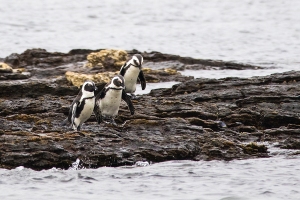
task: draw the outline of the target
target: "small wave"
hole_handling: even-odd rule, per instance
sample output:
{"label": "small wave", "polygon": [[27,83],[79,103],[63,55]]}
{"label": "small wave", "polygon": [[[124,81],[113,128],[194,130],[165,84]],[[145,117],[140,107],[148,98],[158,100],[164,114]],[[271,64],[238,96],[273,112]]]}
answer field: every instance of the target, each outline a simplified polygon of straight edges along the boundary
{"label": "small wave", "polygon": [[135,164],[135,166],[140,167],[145,167],[150,165],[151,164],[147,161],[137,161]]}
{"label": "small wave", "polygon": [[70,166],[68,170],[76,170],[85,169],[85,168],[82,164],[80,159],[78,157],[75,162],[72,163],[71,168]]}

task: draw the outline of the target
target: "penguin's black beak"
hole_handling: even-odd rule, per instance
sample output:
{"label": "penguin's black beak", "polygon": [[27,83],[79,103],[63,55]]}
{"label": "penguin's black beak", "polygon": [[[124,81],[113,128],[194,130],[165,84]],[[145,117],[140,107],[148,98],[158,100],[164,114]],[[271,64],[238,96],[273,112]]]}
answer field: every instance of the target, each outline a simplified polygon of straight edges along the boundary
{"label": "penguin's black beak", "polygon": [[134,65],[135,67],[139,67],[140,68],[141,67],[140,63],[135,60],[134,61]]}
{"label": "penguin's black beak", "polygon": [[118,86],[121,86],[124,90],[125,87],[124,82],[120,81],[120,85]]}
{"label": "penguin's black beak", "polygon": [[94,91],[97,91],[98,89],[96,86],[95,87]]}

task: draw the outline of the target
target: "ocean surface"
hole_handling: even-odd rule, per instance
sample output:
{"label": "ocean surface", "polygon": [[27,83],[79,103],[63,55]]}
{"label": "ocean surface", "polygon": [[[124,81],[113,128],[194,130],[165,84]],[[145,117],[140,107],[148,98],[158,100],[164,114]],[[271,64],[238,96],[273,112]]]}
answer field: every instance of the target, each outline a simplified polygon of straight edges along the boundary
{"label": "ocean surface", "polygon": [[[230,70],[182,71],[183,74],[209,78],[238,77],[249,77],[300,69],[300,0],[194,0],[145,0],[141,1],[103,0],[80,1],[76,0],[43,0],[39,1],[27,0],[0,0],[0,57],[4,58],[12,53],[21,53],[30,48],[43,48],[49,51],[67,52],[76,48],[97,49],[101,48],[136,49],[142,51],[154,51],[198,58],[231,61],[262,66],[267,68],[262,70]],[[81,199],[183,199],[216,200],[289,199],[296,200],[300,199],[300,156],[291,157],[289,152],[271,147],[271,158],[245,160],[200,162],[186,161],[173,161],[162,163],[142,163],[132,166],[114,168],[104,167],[97,169],[79,169],[72,167],[68,170],[53,169],[40,171],[34,171],[21,166],[12,170],[0,169],[0,200],[27,199],[33,200],[64,199],[70,200]],[[148,89],[160,87],[169,87],[176,82],[161,84],[149,84]]]}
{"label": "ocean surface", "polygon": [[0,170],[0,187],[1,189],[0,198],[4,200],[36,199],[38,200],[61,199],[73,199],[77,200],[86,199],[105,199],[109,200],[120,199],[136,200],[159,199],[194,200],[259,200],[263,199],[274,200],[280,200],[299,199],[300,195],[300,157],[285,158],[277,155],[277,157],[248,160],[237,160],[229,162],[221,161],[211,161],[207,162],[201,161],[196,162],[192,161],[171,161],[149,165],[145,167],[120,167],[116,168],[108,167],[102,167],[97,169],[63,170],[54,169],[41,171],[35,171],[21,167],[11,170]]}

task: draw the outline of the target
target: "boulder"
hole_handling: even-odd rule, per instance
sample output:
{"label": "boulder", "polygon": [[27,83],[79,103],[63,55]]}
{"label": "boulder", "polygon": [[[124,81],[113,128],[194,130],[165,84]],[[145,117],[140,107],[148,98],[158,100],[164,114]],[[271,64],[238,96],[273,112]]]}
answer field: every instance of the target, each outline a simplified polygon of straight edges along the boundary
{"label": "boulder", "polygon": [[87,57],[88,63],[85,65],[92,68],[96,66],[100,67],[104,67],[106,70],[113,71],[119,70],[126,61],[127,59],[127,52],[123,50],[107,49],[106,50],[102,50],[98,52],[94,52],[89,54]]}
{"label": "boulder", "polygon": [[65,75],[67,80],[73,85],[78,87],[79,88],[85,81],[89,80],[93,81],[97,84],[102,83],[107,83],[118,73],[110,72],[106,72],[94,74],[85,74],[73,72],[68,71]]}
{"label": "boulder", "polygon": [[7,64],[2,62],[0,62],[0,73],[12,73],[13,72],[13,68],[11,67]]}

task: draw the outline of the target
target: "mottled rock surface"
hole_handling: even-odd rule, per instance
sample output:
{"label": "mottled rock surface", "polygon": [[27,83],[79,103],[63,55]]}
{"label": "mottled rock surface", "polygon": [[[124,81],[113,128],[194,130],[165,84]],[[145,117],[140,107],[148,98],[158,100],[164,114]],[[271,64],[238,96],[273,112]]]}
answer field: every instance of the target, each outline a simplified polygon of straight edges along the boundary
{"label": "mottled rock surface", "polygon": [[126,61],[128,59],[127,52],[123,50],[109,49],[104,49],[106,50],[101,50],[98,52],[93,52],[88,55],[87,58],[88,61],[87,66],[92,68],[96,66],[110,70],[119,70],[123,65]]}
{"label": "mottled rock surface", "polygon": [[12,73],[13,71],[12,66],[11,68],[8,64],[1,62],[0,63],[0,73]]}
{"label": "mottled rock surface", "polygon": [[[151,68],[151,63],[162,66],[158,74],[153,75],[153,82],[166,81],[177,79],[183,82],[168,89],[156,89],[151,91],[149,95],[143,95],[133,102],[136,109],[135,115],[131,115],[123,102],[116,122],[120,124],[125,123],[124,127],[115,127],[104,124],[98,125],[93,115],[84,125],[81,132],[70,131],[67,127],[61,127],[60,123],[66,118],[69,106],[78,92],[78,87],[72,85],[65,76],[66,72],[89,74],[104,73],[103,69],[91,68],[84,67],[87,55],[93,50],[73,50],[66,54],[62,53],[50,53],[42,49],[26,50],[23,54],[12,54],[3,60],[15,69],[21,68],[32,75],[23,80],[14,80],[8,79],[0,81],[0,168],[13,168],[21,165],[38,170],[58,167],[66,169],[79,157],[85,167],[133,165],[136,161],[145,160],[155,162],[179,159],[204,160],[221,160],[244,159],[270,156],[266,146],[257,142],[266,142],[275,143],[279,148],[290,149],[300,149],[300,120],[299,116],[300,72],[290,72],[246,79],[239,78],[211,79],[194,79],[180,75],[177,70],[188,65],[205,65],[207,69],[217,67],[221,69],[230,66],[235,69],[256,69],[256,66],[188,58],[155,52],[147,53],[142,53],[147,67]],[[154,69],[146,69],[149,81]],[[129,55],[142,52],[134,51],[126,51]],[[103,87],[103,83],[97,83]]]}

